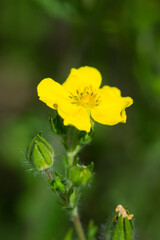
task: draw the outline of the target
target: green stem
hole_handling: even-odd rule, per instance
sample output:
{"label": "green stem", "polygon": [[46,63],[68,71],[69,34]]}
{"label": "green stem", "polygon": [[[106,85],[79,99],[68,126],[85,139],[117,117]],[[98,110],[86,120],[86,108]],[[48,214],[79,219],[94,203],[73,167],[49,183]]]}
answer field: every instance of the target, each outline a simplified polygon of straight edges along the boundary
{"label": "green stem", "polygon": [[68,160],[68,166],[71,166],[73,164],[74,156],[75,158],[74,152],[67,152]]}
{"label": "green stem", "polygon": [[[70,149],[67,153],[68,163],[68,171],[69,173],[69,168],[73,165],[74,159],[77,154],[81,149],[82,147],[81,145],[77,143],[77,137],[78,131],[79,130],[75,129],[73,138],[72,139],[72,143]],[[80,221],[78,213],[77,206],[71,211],[71,213],[72,219],[78,236],[79,240],[86,240],[86,238]]]}
{"label": "green stem", "polygon": [[70,167],[73,163],[75,157],[77,153],[81,150],[81,146],[79,145],[77,145],[73,151],[71,151],[67,152],[68,159],[68,163]]}
{"label": "green stem", "polygon": [[79,240],[86,240],[86,238],[81,224],[78,213],[77,208],[75,208],[73,214],[72,212],[72,216],[74,224],[77,234],[79,238]]}
{"label": "green stem", "polygon": [[74,129],[74,134],[73,135],[71,148],[74,149],[77,144],[78,131],[75,127]]}

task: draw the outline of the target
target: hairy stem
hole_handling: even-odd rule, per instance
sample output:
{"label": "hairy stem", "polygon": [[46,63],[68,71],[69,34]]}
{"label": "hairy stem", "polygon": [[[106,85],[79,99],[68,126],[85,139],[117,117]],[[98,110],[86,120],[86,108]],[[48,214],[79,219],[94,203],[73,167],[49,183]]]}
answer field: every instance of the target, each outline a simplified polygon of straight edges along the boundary
{"label": "hairy stem", "polygon": [[81,149],[82,147],[79,145],[77,145],[73,151],[71,151],[67,152],[68,159],[68,163],[70,167],[73,163],[74,159],[77,154]]}
{"label": "hairy stem", "polygon": [[45,172],[48,178],[52,181],[53,181],[53,177],[52,176],[48,170],[45,170]]}
{"label": "hairy stem", "polygon": [[75,212],[71,215],[74,215],[72,216],[74,225],[78,236],[79,238],[79,240],[86,240],[86,238],[81,224],[78,213],[77,208],[73,211]]}

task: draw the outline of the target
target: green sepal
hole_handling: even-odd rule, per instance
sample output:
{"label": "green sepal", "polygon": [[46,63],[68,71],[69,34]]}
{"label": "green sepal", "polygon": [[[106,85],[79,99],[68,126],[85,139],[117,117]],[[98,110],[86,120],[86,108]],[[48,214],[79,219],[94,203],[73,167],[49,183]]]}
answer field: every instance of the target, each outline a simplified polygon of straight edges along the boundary
{"label": "green sepal", "polygon": [[44,147],[47,147],[50,152],[51,155],[55,154],[54,153],[53,149],[49,143],[43,138],[42,139],[41,134],[39,134],[36,136],[36,140],[40,143],[42,143],[46,146]]}
{"label": "green sepal", "polygon": [[63,176],[55,170],[55,172],[56,176],[60,177],[62,180]]}
{"label": "green sepal", "polygon": [[125,238],[126,236],[125,240],[132,240],[133,238],[133,230],[131,221],[130,221],[126,216],[124,220],[125,230]]}
{"label": "green sepal", "polygon": [[115,223],[115,220],[117,216],[117,213],[115,213],[112,217],[110,221],[108,222],[107,227],[105,231],[105,234],[106,240],[111,240],[112,239],[111,236],[113,235],[113,231]]}
{"label": "green sepal", "polygon": [[55,134],[57,134],[57,130],[53,121],[53,119],[51,115],[49,115],[49,121],[51,128],[52,132]]}
{"label": "green sepal", "polygon": [[31,155],[31,153],[33,149],[33,145],[35,141],[36,137],[34,137],[30,143],[27,150],[27,155],[26,153],[27,159],[31,162],[32,162]]}
{"label": "green sepal", "polygon": [[[131,225],[132,231],[133,229],[133,220],[131,218],[129,221]],[[126,213],[129,215],[130,215],[130,211],[129,213],[128,209],[126,209]]]}
{"label": "green sepal", "polygon": [[89,144],[92,140],[93,138],[94,132],[92,130],[88,133],[87,133],[84,131],[82,131],[80,132],[78,137],[79,139],[80,144],[83,145]]}
{"label": "green sepal", "polygon": [[68,126],[64,126],[63,121],[63,119],[57,114],[55,118],[53,119],[51,115],[49,116],[49,120],[51,127],[52,132],[55,134],[62,135],[66,135],[66,134],[68,130]]}
{"label": "green sepal", "polygon": [[90,220],[88,227],[87,234],[87,240],[96,240],[96,236],[98,229],[98,227],[94,224],[93,220]]}
{"label": "green sepal", "polygon": [[123,215],[121,215],[117,218],[119,219],[115,222],[115,227],[113,231],[113,235],[112,240],[125,240],[124,226],[123,223]]}

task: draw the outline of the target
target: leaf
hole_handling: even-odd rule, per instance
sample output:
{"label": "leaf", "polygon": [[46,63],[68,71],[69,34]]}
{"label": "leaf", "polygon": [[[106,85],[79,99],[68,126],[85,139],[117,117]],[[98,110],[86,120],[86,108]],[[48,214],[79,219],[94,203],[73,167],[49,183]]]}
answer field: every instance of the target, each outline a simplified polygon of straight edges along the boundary
{"label": "leaf", "polygon": [[66,1],[52,0],[34,0],[37,1],[39,5],[41,5],[46,12],[51,16],[52,16],[63,19],[67,20],[71,19],[76,16],[76,9],[70,3]]}
{"label": "leaf", "polygon": [[64,194],[65,190],[65,185],[60,177],[55,177],[52,184],[53,185],[52,188],[54,191],[59,193]]}
{"label": "leaf", "polygon": [[87,236],[87,240],[96,240],[96,237],[95,237],[98,230],[98,227],[96,226],[95,225],[92,219],[89,223],[88,227]]}
{"label": "leaf", "polygon": [[73,229],[70,228],[65,236],[64,240],[72,240]]}

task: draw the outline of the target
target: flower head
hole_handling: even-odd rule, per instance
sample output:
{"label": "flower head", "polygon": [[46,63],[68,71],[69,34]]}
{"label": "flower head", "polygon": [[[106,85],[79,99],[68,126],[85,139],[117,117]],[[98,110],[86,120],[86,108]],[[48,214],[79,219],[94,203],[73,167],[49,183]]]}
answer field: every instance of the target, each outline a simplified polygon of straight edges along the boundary
{"label": "flower head", "polygon": [[125,108],[129,107],[133,102],[132,98],[128,97],[121,97],[121,93],[118,88],[106,86],[99,88],[101,84],[102,78],[100,72],[96,69],[92,67],[85,66],[78,69],[72,69],[66,81],[61,85],[50,78],[46,78],[42,80],[39,84],[37,88],[39,99],[48,105],[49,107],[57,110],[59,115],[64,119],[64,125],[73,125],[78,129],[84,131],[89,132],[91,128],[91,118],[97,122],[107,125],[114,125],[120,122],[126,123],[126,115]]}

